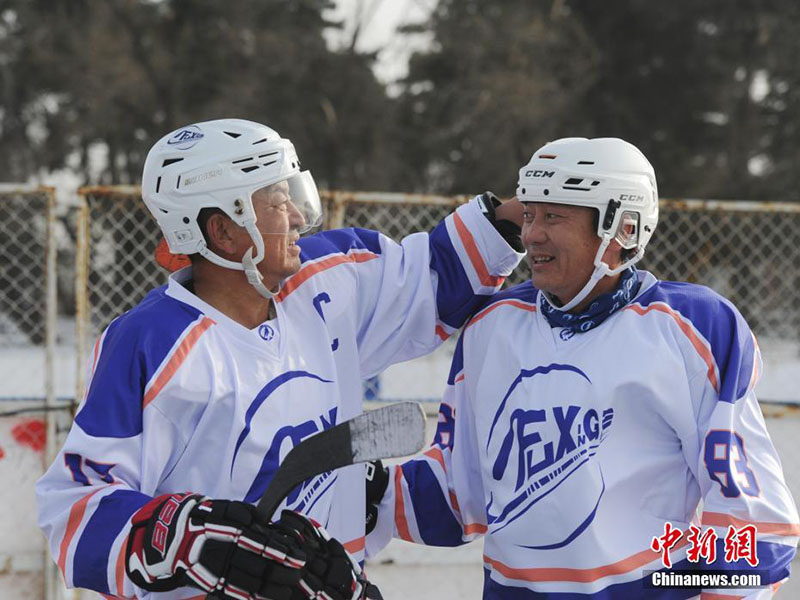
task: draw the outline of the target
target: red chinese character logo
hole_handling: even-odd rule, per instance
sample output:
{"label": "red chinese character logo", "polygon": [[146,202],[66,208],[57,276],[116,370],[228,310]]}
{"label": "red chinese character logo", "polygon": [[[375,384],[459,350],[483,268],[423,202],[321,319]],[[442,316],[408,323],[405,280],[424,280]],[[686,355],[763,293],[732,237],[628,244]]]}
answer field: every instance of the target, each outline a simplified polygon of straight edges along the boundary
{"label": "red chinese character logo", "polygon": [[681,530],[673,527],[670,522],[665,522],[664,535],[659,537],[653,537],[651,544],[651,549],[655,552],[662,552],[662,563],[664,567],[671,568],[672,564],[669,554],[670,549],[675,546],[683,534]]}
{"label": "red chinese character logo", "polygon": [[733,526],[729,526],[725,539],[725,561],[730,562],[735,562],[743,558],[753,567],[757,566],[759,562],[756,552],[756,537],[757,529],[755,525],[745,525],[737,531]]}
{"label": "red chinese character logo", "polygon": [[700,557],[706,558],[706,564],[713,563],[716,559],[716,547],[717,535],[714,530],[710,528],[701,534],[701,529],[691,524],[687,539],[690,544],[690,548],[687,552],[687,558],[690,562],[697,563]]}

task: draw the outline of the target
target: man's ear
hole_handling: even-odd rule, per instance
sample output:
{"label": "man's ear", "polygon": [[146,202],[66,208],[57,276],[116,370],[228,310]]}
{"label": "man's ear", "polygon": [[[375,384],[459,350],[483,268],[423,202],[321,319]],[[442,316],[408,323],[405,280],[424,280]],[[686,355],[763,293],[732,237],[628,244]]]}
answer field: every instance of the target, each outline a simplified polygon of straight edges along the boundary
{"label": "man's ear", "polygon": [[607,264],[608,264],[609,268],[614,269],[622,264],[622,254],[623,250],[620,244],[614,239],[612,239],[605,251],[601,260]]}
{"label": "man's ear", "polygon": [[238,228],[234,222],[226,215],[222,212],[211,215],[208,219],[206,225],[206,234],[209,245],[209,249],[223,257],[228,258],[234,254],[236,249],[236,237],[234,228]]}

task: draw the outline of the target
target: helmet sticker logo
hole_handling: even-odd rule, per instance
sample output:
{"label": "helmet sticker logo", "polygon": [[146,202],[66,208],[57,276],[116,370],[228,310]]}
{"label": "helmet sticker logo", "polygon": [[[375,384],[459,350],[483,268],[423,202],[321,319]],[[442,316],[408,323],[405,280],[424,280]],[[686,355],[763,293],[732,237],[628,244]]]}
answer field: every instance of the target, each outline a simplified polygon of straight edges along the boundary
{"label": "helmet sticker logo", "polygon": [[180,150],[187,150],[195,146],[204,136],[199,127],[195,125],[191,125],[182,129],[177,132],[167,140],[167,144],[172,146]]}
{"label": "helmet sticker logo", "polygon": [[634,194],[621,194],[619,198],[622,202],[644,203],[646,198],[642,195]]}
{"label": "helmet sticker logo", "polygon": [[210,171],[206,172],[193,177],[188,177],[184,178],[183,183],[184,188],[196,183],[206,181],[214,178],[223,175],[223,169],[217,169]]}
{"label": "helmet sticker logo", "polygon": [[525,177],[545,178],[549,178],[554,177],[555,171],[540,170],[530,170],[525,173]]}

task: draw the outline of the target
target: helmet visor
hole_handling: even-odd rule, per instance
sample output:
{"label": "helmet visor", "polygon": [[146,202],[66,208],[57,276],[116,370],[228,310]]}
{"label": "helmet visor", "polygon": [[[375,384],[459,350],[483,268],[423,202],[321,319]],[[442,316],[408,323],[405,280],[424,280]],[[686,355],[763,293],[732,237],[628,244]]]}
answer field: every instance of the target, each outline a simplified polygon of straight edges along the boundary
{"label": "helmet visor", "polygon": [[[258,189],[252,192],[251,198],[255,200],[256,194],[273,209],[288,212],[290,221],[301,235],[322,224],[323,215],[318,191],[310,171],[303,171],[279,182]],[[261,233],[272,234],[285,234],[285,231],[264,231],[261,223]]]}
{"label": "helmet visor", "polygon": [[287,179],[291,201],[304,217],[305,225],[300,228],[300,233],[305,233],[312,229],[321,226],[323,219],[323,215],[321,202],[318,190],[310,171],[303,171]]}

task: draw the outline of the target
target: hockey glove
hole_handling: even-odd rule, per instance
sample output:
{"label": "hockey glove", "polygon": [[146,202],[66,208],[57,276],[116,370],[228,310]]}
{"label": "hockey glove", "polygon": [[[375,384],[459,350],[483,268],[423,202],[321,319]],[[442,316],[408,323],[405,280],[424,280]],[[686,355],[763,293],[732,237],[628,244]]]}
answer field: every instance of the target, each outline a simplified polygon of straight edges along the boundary
{"label": "hockey glove", "polygon": [[382,500],[388,485],[389,477],[389,471],[383,466],[382,461],[378,460],[373,462],[367,463],[366,467],[366,521],[365,532],[367,535],[372,532],[376,524],[378,515],[378,506]]}
{"label": "hockey glove", "polygon": [[476,197],[480,210],[493,225],[498,232],[515,251],[520,252],[524,252],[524,248],[521,241],[521,228],[518,224],[506,219],[496,219],[496,209],[501,203],[497,196],[490,191],[486,191]]}
{"label": "hockey glove", "polygon": [[304,516],[284,509],[279,525],[288,527],[298,532],[304,543],[303,547],[307,555],[306,565],[301,570],[300,588],[307,598],[317,598],[327,600],[383,600],[377,587],[367,581],[359,565],[336,539],[330,537],[326,530]]}
{"label": "hockey glove", "polygon": [[[326,596],[313,594],[329,591],[322,586],[328,580],[315,574],[328,575],[329,569],[339,574],[345,571],[333,568],[334,564],[345,564],[342,556],[331,556],[320,550],[321,544],[308,531],[304,533],[297,528],[297,524],[308,520],[285,510],[284,515],[295,515],[290,523],[265,523],[258,517],[254,506],[243,502],[209,499],[193,493],[159,496],[143,507],[134,515],[126,553],[126,571],[134,584],[148,591],[166,591],[190,584],[204,590],[213,598],[300,600]],[[337,595],[339,587],[326,597],[336,600],[360,598],[369,586],[358,571],[351,569],[349,583],[355,581],[351,595]],[[346,566],[350,568],[352,563],[345,552]]]}

